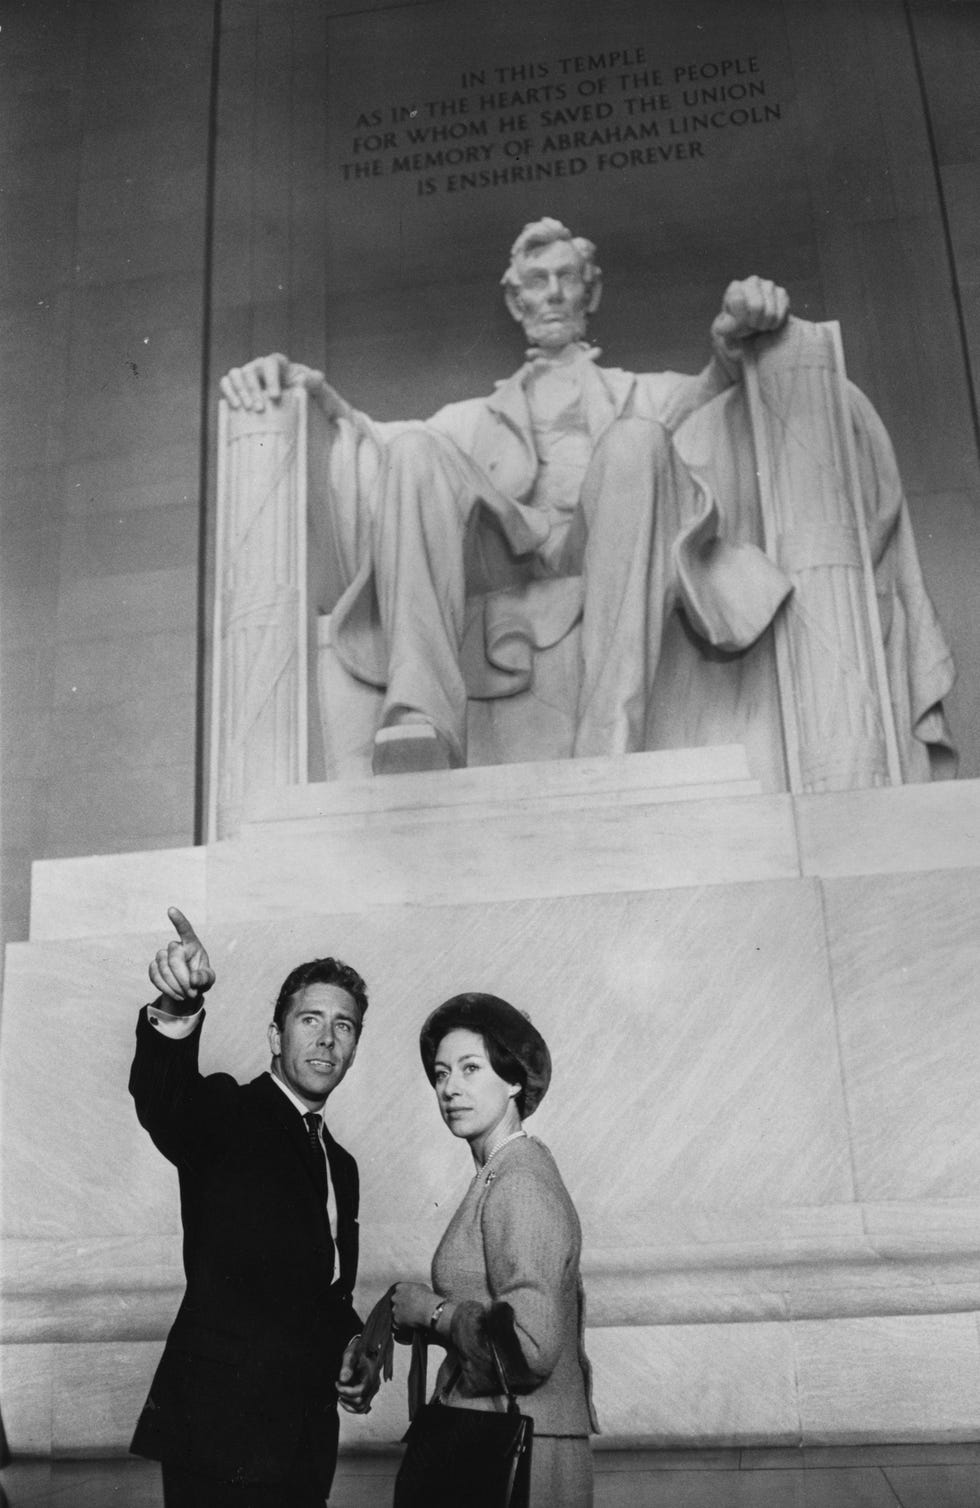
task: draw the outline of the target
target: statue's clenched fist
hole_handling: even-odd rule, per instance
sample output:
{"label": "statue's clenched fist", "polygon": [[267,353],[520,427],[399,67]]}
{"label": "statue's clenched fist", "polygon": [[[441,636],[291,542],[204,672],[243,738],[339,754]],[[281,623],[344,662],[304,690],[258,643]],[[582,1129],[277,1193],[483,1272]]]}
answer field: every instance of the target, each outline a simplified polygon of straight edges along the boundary
{"label": "statue's clenched fist", "polygon": [[785,289],[768,279],[753,276],[729,284],[722,301],[722,308],[712,325],[711,332],[714,342],[730,357],[737,359],[741,355],[740,343],[759,333],[778,329],[786,319],[789,308],[789,298]]}

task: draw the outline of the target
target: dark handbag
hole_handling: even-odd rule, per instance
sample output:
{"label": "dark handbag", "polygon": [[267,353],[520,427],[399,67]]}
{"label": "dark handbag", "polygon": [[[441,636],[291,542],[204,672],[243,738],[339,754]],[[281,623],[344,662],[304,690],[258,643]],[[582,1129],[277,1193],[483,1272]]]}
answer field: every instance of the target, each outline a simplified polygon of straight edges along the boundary
{"label": "dark handbag", "polygon": [[501,1388],[508,1401],[506,1413],[449,1406],[438,1401],[424,1405],[414,1417],[404,1438],[407,1446],[395,1483],[393,1508],[529,1508],[533,1419],[521,1413],[493,1341],[487,1337]]}

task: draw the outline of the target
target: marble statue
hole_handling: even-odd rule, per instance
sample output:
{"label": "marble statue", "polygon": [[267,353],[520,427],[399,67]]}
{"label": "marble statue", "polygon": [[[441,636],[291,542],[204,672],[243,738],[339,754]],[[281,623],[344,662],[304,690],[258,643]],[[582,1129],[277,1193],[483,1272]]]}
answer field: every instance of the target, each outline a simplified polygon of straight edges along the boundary
{"label": "marble statue", "polygon": [[[353,450],[370,447],[372,475],[352,504],[371,519],[370,544],[334,617],[335,644],[352,674],[386,688],[374,768],[403,768],[415,757],[429,767],[465,764],[467,678],[461,665],[467,599],[476,593],[493,600],[485,627],[486,664],[474,673],[521,685],[511,666],[540,640],[560,635],[581,612],[583,668],[574,751],[576,755],[624,753],[641,746],[645,696],[656,667],[664,617],[678,600],[710,644],[730,649],[748,646],[769,622],[790,586],[754,545],[722,546],[716,503],[693,480],[671,444],[671,433],[692,411],[736,380],[742,341],[782,324],[789,304],[784,290],[756,276],[730,286],[712,330],[714,354],[699,376],[636,375],[598,366],[586,339],[587,321],[600,302],[601,276],[593,245],[549,218],[524,227],[503,280],[507,305],[529,346],[525,365],[490,396],[449,405],[422,423],[376,424],[344,403],[320,374],[271,355],[227,374],[221,392],[232,406],[254,411],[278,399],[283,384],[302,382],[349,431]],[[700,572],[678,570],[686,552],[703,551],[707,536],[718,541],[716,561]],[[365,472],[364,458],[355,456],[357,476]]]}
{"label": "marble statue", "polygon": [[[339,558],[345,588],[332,611],[332,644],[351,677],[384,691],[372,758],[375,772],[459,767],[467,760],[467,698],[510,697],[531,685],[535,655],[578,631],[578,670],[570,754],[579,757],[732,739],[711,726],[713,701],[741,702],[735,738],[760,714],[758,689],[738,680],[748,651],[815,578],[782,552],[787,520],[773,522],[773,537],[760,524],[752,446],[764,443],[738,414],[754,349],[786,351],[788,332],[820,330],[789,318],[786,290],[758,276],[732,282],[710,330],[712,355],[700,374],[635,374],[600,365],[586,332],[603,290],[594,245],[550,218],[524,226],[502,280],[506,304],[528,342],[525,363],[489,396],[451,403],[427,419],[378,423],[346,402],[321,373],[275,353],[230,370],[220,392],[236,419],[255,423],[293,388],[304,388],[326,421],[329,437],[322,467],[331,548]],[[858,626],[860,673],[914,659],[931,673],[900,696],[906,758],[892,757],[893,778],[928,778],[930,754],[949,746],[939,704],[953,679],[948,650],[923,588],[899,489],[880,512],[893,520],[871,530],[878,553],[870,568],[909,596],[913,606],[890,653]],[[850,640],[865,608],[849,606],[862,560],[840,542],[855,530],[836,521],[835,504],[797,548],[829,549],[828,566],[850,574],[823,593],[821,634],[832,643],[840,622],[842,664],[855,658]],[[849,705],[838,693],[839,673],[815,664],[812,687],[800,691],[804,742],[816,726],[831,740],[840,714],[861,744],[878,700],[890,701],[884,680],[870,698],[859,676]],[[888,446],[852,389],[860,431],[854,473],[876,488]],[[886,761],[873,728],[869,761],[861,753],[827,776],[830,787],[886,782]],[[798,672],[805,662],[792,637],[783,657]],[[723,687],[712,672],[717,665],[736,668]],[[765,714],[786,726],[789,704]],[[697,669],[678,670],[693,647]],[[811,473],[822,474],[825,461],[809,456]],[[665,707],[660,684],[679,705]]]}

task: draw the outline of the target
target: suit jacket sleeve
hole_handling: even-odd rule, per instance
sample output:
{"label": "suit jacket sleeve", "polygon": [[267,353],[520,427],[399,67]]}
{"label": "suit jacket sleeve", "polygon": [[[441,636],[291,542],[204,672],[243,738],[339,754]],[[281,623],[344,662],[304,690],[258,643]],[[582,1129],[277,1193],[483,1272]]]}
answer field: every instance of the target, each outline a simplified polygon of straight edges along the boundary
{"label": "suit jacket sleeve", "polygon": [[238,1087],[234,1079],[224,1074],[201,1076],[198,1065],[201,1029],[206,1012],[202,1012],[197,1028],[187,1037],[175,1039],[156,1031],[149,1022],[147,1008],[140,1012],[137,1023],[135,1052],[130,1074],[129,1088],[134,1100],[138,1119],[162,1154],[175,1165],[191,1163],[197,1149],[209,1138],[212,1144],[224,1109],[229,1107]]}

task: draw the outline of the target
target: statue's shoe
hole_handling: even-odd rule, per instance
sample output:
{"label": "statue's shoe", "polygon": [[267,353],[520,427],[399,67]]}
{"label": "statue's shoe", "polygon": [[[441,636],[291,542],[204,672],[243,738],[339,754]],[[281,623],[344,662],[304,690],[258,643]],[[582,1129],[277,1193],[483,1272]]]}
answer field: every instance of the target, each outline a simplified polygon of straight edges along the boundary
{"label": "statue's shoe", "polygon": [[431,723],[414,721],[394,724],[380,729],[374,739],[372,763],[373,773],[379,775],[417,773],[451,769],[453,764],[448,744]]}

